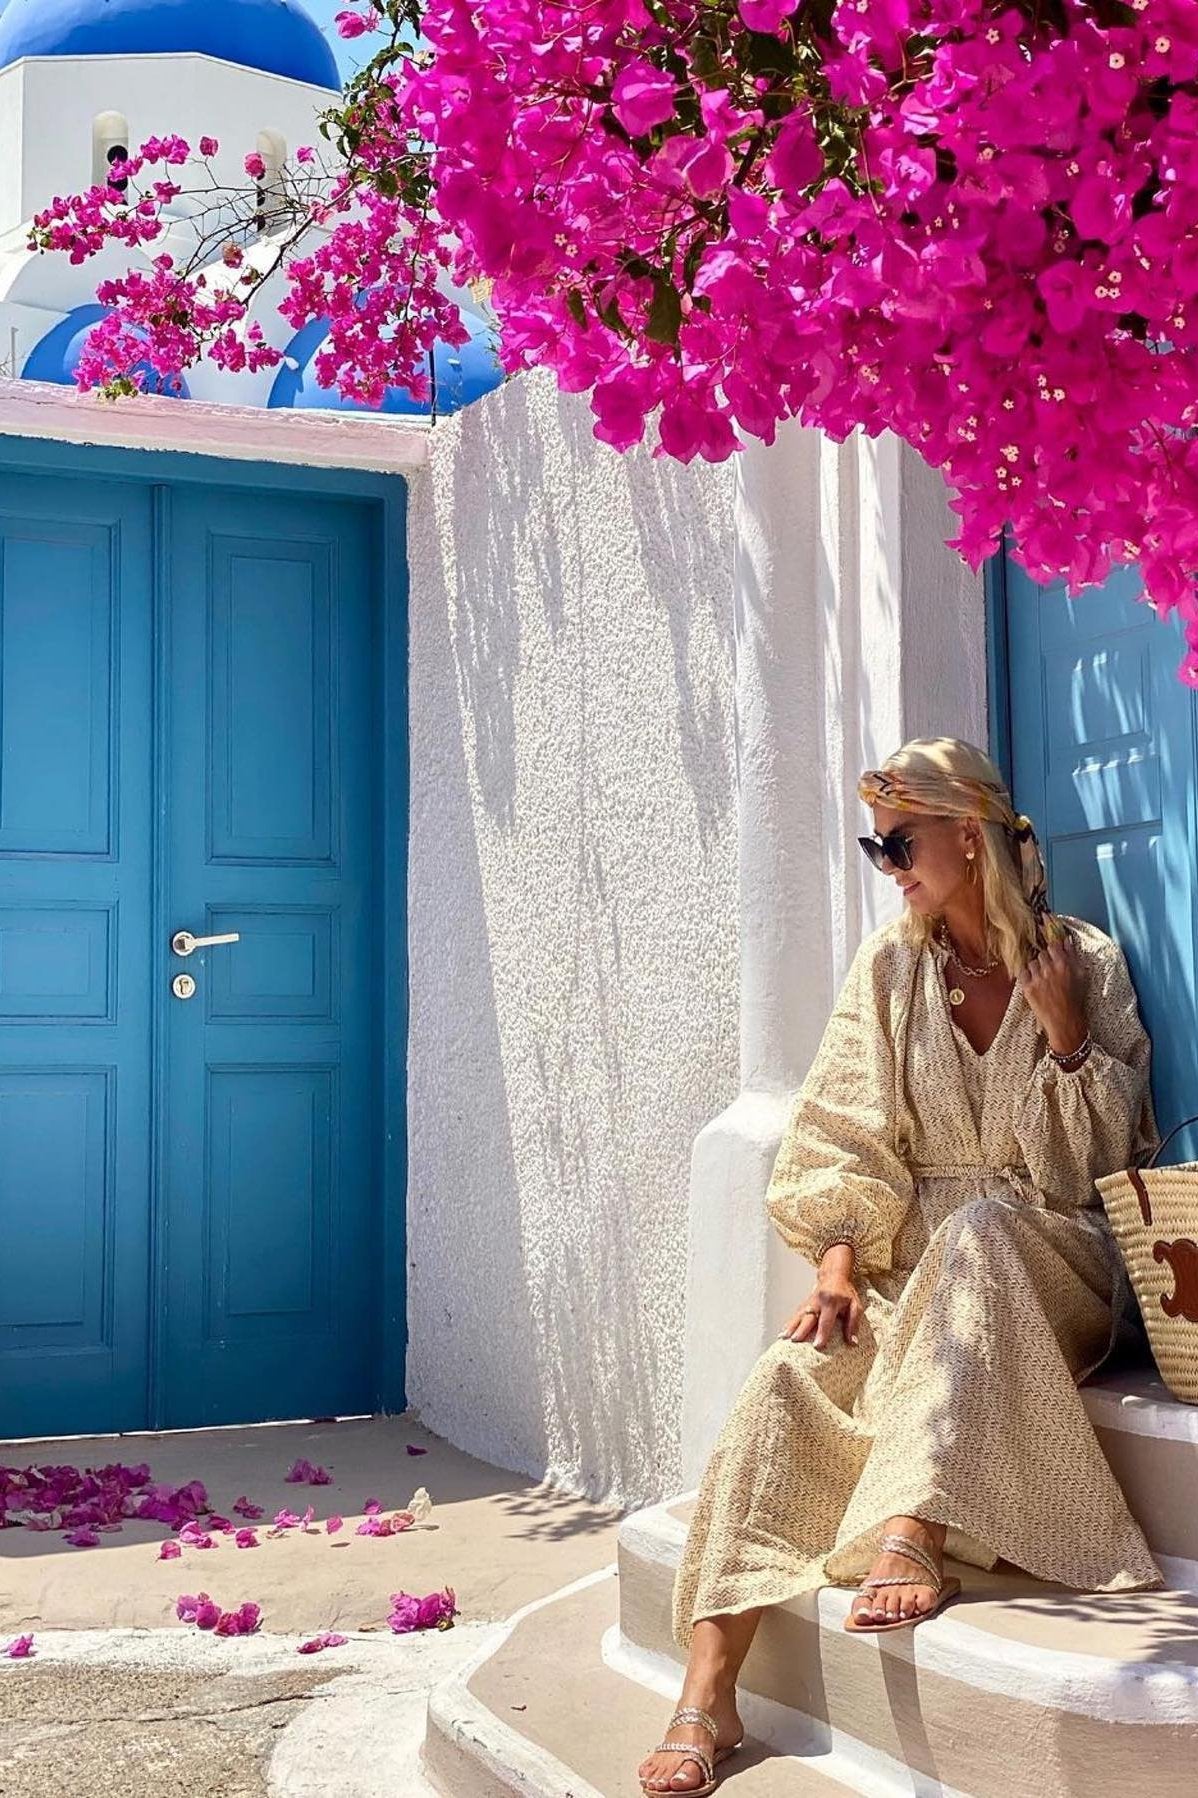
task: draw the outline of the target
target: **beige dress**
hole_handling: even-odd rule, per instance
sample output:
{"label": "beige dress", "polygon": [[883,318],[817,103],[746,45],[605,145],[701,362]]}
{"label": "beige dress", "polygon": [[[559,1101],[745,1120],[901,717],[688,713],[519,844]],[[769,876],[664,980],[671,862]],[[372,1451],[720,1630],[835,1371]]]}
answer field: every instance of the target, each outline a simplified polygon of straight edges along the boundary
{"label": "beige dress", "polygon": [[[905,914],[861,943],[787,1123],[765,1200],[780,1235],[814,1264],[830,1238],[851,1237],[865,1316],[855,1347],[837,1331],[827,1349],[776,1338],[754,1364],[706,1464],[673,1590],[673,1636],[686,1649],[695,1619],[772,1603],[823,1584],[856,1584],[872,1566],[884,1521],[901,1513],[946,1523],[946,1556],[988,1569],[999,1559],[1079,1591],[1159,1588],[1165,1581],[1103,1455],[1076,1388],[1134,1328],[1134,1300],[1093,1179],[1142,1159],[1159,1141],[1148,1083],[1150,1050],[1122,949],[1094,924],[1066,915],[1075,939],[1093,1048],[1078,1072],[1059,1070],[1023,991],[1016,985],[994,1043],[979,1055],[951,1017],[939,945],[919,946]],[[810,1289],[808,1270],[796,1267],[793,1307]]]}

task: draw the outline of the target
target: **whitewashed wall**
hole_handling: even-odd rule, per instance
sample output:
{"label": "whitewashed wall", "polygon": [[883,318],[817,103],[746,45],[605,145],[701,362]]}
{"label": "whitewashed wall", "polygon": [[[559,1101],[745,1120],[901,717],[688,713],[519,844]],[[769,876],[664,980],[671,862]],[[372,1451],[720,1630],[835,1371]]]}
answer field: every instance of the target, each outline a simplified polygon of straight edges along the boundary
{"label": "whitewashed wall", "polygon": [[622,1504],[646,1502],[678,1484],[690,1165],[694,1137],[738,1090],[738,893],[733,710],[732,469],[618,454],[593,439],[587,401],[525,376],[433,432],[431,467],[412,487],[409,1173],[409,1399],[436,1433],[495,1461]]}

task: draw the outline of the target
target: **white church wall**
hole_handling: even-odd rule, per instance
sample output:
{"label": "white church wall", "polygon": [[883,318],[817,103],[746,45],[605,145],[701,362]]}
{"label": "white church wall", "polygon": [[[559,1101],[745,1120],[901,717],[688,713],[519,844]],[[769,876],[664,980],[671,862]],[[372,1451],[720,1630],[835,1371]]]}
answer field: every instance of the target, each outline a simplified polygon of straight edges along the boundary
{"label": "white church wall", "polygon": [[871,829],[871,814],[856,795],[858,776],[912,736],[950,734],[987,746],[983,584],[944,542],[957,531],[941,477],[889,433],[872,440],[856,432],[841,445],[792,423],[782,428],[773,448],[752,444],[737,468],[736,646],[740,836],[741,1073],[739,1094],[701,1132],[695,1145],[686,1285],[682,1481],[694,1484],[750,1366],[810,1291],[815,1269],[782,1242],[764,1209],[763,1198],[792,1100],[812,1059],[855,949],[869,931],[899,914],[899,890],[869,865],[855,839]]}
{"label": "white church wall", "polygon": [[315,120],[337,97],[328,90],[202,55],[181,54],[29,58],[0,73],[0,109],[7,114],[14,104],[6,92],[15,76],[23,76],[23,136],[19,188],[15,197],[5,181],[5,205],[16,211],[2,215],[5,226],[27,220],[57,194],[78,192],[92,184],[94,120],[99,114],[115,110],[127,119],[132,148],[150,137],[178,133],[196,147],[201,134],[216,137],[221,148],[211,164],[219,181],[245,184],[244,157],[256,149],[261,129],[280,132],[291,153],[302,142],[324,148]]}
{"label": "white church wall", "polygon": [[594,440],[585,398],[559,395],[549,376],[522,376],[433,433],[430,469],[413,483],[411,527],[409,1213],[409,1399],[434,1431],[500,1464],[633,1505],[667,1492],[677,1480],[683,1372],[685,1241],[694,1135],[737,1089],[737,875],[732,643],[732,468],[617,454]]}

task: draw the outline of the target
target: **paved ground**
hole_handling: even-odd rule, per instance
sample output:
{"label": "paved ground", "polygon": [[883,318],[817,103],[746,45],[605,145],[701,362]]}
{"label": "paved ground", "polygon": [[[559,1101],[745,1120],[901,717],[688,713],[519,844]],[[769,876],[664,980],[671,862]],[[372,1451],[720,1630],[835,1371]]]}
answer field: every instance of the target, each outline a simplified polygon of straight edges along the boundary
{"label": "paved ground", "polygon": [[[185,1549],[177,1560],[157,1559],[166,1526],[132,1522],[91,1549],[72,1549],[56,1535],[11,1529],[0,1532],[0,1645],[19,1633],[35,1634],[34,1659],[0,1662],[0,1790],[6,1798],[99,1798],[167,1798],[193,1793],[218,1798],[418,1798],[425,1789],[416,1765],[427,1691],[520,1606],[614,1560],[618,1514],[461,1455],[406,1416],[342,1422],[0,1445],[0,1465],[149,1463],[155,1481],[204,1480],[211,1503],[226,1514],[241,1493],[265,1507],[257,1549],[238,1550],[223,1536],[214,1550]],[[175,1598],[203,1589],[227,1609],[249,1598],[262,1605],[262,1632],[254,1637],[222,1640],[176,1620]],[[385,1626],[391,1592],[424,1593],[452,1586],[460,1610],[453,1629],[395,1636]],[[367,1497],[381,1498],[385,1512],[406,1505],[417,1486],[426,1486],[433,1504],[427,1526],[385,1539],[355,1535]],[[335,1512],[346,1519],[343,1532],[268,1537],[264,1527],[283,1506],[301,1512],[311,1501],[318,1525]],[[331,1469],[334,1485],[289,1485],[282,1476],[298,1456]],[[348,1645],[301,1658],[297,1643],[330,1627],[351,1637]],[[409,1457],[408,1442],[430,1451]]]}

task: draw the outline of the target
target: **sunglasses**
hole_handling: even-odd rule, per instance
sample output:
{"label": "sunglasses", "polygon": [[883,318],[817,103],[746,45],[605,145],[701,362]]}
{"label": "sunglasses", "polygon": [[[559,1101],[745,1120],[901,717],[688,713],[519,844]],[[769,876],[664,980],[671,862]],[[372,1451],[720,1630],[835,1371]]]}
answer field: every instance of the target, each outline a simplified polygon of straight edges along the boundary
{"label": "sunglasses", "polygon": [[858,842],[874,867],[881,871],[884,858],[889,859],[893,865],[905,871],[911,870],[913,858],[912,854],[913,838],[899,831],[893,831],[879,837],[859,837]]}

